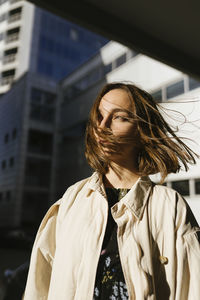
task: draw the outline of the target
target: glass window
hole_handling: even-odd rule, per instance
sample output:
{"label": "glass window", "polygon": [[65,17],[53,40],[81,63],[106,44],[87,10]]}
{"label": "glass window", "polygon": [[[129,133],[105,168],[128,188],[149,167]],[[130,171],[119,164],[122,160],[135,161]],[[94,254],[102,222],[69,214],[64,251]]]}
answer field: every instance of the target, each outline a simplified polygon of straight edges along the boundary
{"label": "glass window", "polygon": [[200,194],[200,178],[196,179],[195,180],[195,194]]}
{"label": "glass window", "polygon": [[39,57],[37,64],[37,71],[42,74],[45,75],[50,76],[50,78],[53,74],[53,69],[54,65],[53,64],[53,60],[51,59],[47,60],[46,58]]}
{"label": "glass window", "polygon": [[20,27],[14,27],[16,28],[9,29],[7,32],[7,36],[14,34],[19,33],[20,29]]}
{"label": "glass window", "polygon": [[153,93],[152,94],[153,99],[157,102],[162,102],[162,90],[159,90]]}
{"label": "glass window", "polygon": [[84,77],[79,81],[78,81],[76,85],[75,85],[78,90],[83,91],[89,86],[88,76],[87,75]]}
{"label": "glass window", "polygon": [[25,184],[29,186],[48,187],[49,187],[50,183],[51,171],[51,161],[47,159],[44,159],[32,157],[28,157],[26,163],[25,180]]}
{"label": "glass window", "polygon": [[5,49],[4,55],[6,56],[12,54],[16,54],[17,52],[17,47],[13,48],[10,49],[6,50]]}
{"label": "glass window", "polygon": [[23,7],[19,7],[14,9],[13,9],[9,12],[9,16],[8,21],[10,23],[14,22],[20,19],[21,18],[22,8]]}
{"label": "glass window", "polygon": [[22,224],[24,225],[28,225],[35,229],[37,228],[49,206],[49,193],[46,191],[43,192],[35,190],[33,191],[24,191],[23,195],[22,210]]}
{"label": "glass window", "polygon": [[22,11],[22,7],[17,7],[17,8],[10,10],[9,15],[11,16],[15,14],[20,13]]}
{"label": "glass window", "polygon": [[73,100],[74,96],[75,97],[90,86],[102,79],[103,73],[103,68],[96,68],[88,74],[86,76],[65,89],[64,94],[64,102],[68,102]]}
{"label": "glass window", "polygon": [[37,120],[44,123],[53,123],[55,120],[55,108],[43,107],[45,106],[39,105],[31,104],[30,117],[33,120]]}
{"label": "glass window", "polygon": [[173,190],[174,189],[182,195],[185,196],[189,196],[189,181],[187,180],[181,180],[179,181],[173,181],[171,182],[172,186]]}
{"label": "glass window", "polygon": [[5,51],[4,54],[3,62],[4,64],[9,63],[15,60],[16,58],[17,51],[17,47],[13,48],[12,48]]}
{"label": "glass window", "polygon": [[20,27],[16,27],[16,28],[9,29],[6,33],[6,43],[8,43],[18,40],[20,31]]}
{"label": "glass window", "polygon": [[200,81],[193,78],[189,77],[189,90],[190,90],[200,87]]}
{"label": "glass window", "polygon": [[30,111],[30,118],[33,120],[41,120],[41,114],[40,110],[41,106],[33,104],[31,104]]}
{"label": "glass window", "polygon": [[48,105],[55,105],[56,94],[43,90],[33,87],[31,90],[31,102],[34,103],[38,103]]}
{"label": "glass window", "polygon": [[17,136],[17,129],[15,127],[12,132],[12,136],[13,140],[15,140]]}
{"label": "glass window", "polygon": [[40,103],[42,100],[42,91],[36,88],[32,88],[31,91],[31,102],[35,102]]}
{"label": "glass window", "polygon": [[2,169],[5,169],[6,167],[6,160],[3,160],[2,163]]}
{"label": "glass window", "polygon": [[3,78],[6,77],[14,76],[15,74],[15,69],[12,69],[2,72],[2,76]]}
{"label": "glass window", "polygon": [[100,68],[98,68],[92,71],[92,72],[88,74],[88,86],[89,86],[95,83],[101,79],[102,77],[102,69]]}
{"label": "glass window", "polygon": [[9,166],[12,167],[14,166],[14,157],[11,157],[9,161]]}
{"label": "glass window", "polygon": [[4,32],[1,32],[0,35],[0,41],[4,39]]}
{"label": "glass window", "polygon": [[126,61],[126,53],[122,55],[116,59],[116,68],[125,63]]}
{"label": "glass window", "polygon": [[7,197],[5,197],[7,201],[10,201],[11,199],[11,192],[10,191],[6,191],[6,192],[5,196]]}
{"label": "glass window", "polygon": [[68,102],[73,100],[73,98],[76,94],[76,92],[74,90],[74,86],[69,86],[71,87],[67,87],[64,92],[64,102]]}
{"label": "glass window", "polygon": [[38,130],[31,129],[29,132],[28,139],[28,150],[30,153],[43,154],[49,155],[52,154],[53,144],[53,135],[50,133],[43,132]]}
{"label": "glass window", "polygon": [[169,99],[177,96],[184,93],[184,81],[182,80],[180,81],[175,83],[171,85],[166,88],[166,93],[167,99]]}
{"label": "glass window", "polygon": [[54,123],[55,119],[55,110],[54,108],[44,107],[43,108],[42,107],[40,111],[41,115],[40,113],[41,116],[40,121],[47,123]]}
{"label": "glass window", "polygon": [[48,92],[44,92],[43,94],[44,102],[45,105],[53,105],[54,107],[55,103],[56,95],[52,93]]}
{"label": "glass window", "polygon": [[7,143],[8,143],[9,139],[9,134],[7,134],[9,133],[5,134],[4,138],[4,142]]}
{"label": "glass window", "polygon": [[112,71],[112,63],[110,63],[104,66],[104,74],[106,74]]}
{"label": "glass window", "polygon": [[32,88],[31,93],[31,102],[32,102],[31,106],[30,115],[31,119],[36,120],[47,123],[51,123],[54,122],[55,118],[55,106],[56,94],[52,93],[42,90],[36,88]]}

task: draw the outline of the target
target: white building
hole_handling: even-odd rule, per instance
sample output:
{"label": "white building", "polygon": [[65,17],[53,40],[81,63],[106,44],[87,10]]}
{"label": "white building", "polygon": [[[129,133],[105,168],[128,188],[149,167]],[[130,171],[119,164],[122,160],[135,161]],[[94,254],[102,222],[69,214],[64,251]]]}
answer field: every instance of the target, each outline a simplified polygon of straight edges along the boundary
{"label": "white building", "polygon": [[[102,48],[99,54],[95,56],[65,79],[62,83],[61,102],[61,133],[62,139],[60,146],[58,164],[62,175],[66,174],[66,170],[70,170],[69,184],[83,177],[89,173],[84,157],[83,151],[84,137],[84,130],[90,108],[99,90],[106,82],[121,81],[131,81],[135,84],[151,93],[158,102],[168,109],[176,110],[181,112],[186,116],[185,120],[180,113],[169,111],[169,117],[168,122],[179,127],[179,135],[193,139],[196,143],[189,143],[200,154],[200,83],[194,79],[181,72],[141,54],[136,53],[125,47],[115,42],[111,42]],[[182,171],[177,174],[172,174],[166,179],[166,184],[171,187],[178,190],[188,201],[195,215],[200,223],[200,159],[196,165],[191,167],[187,173]],[[73,157],[73,153],[79,154],[79,159],[67,161],[66,157]],[[60,187],[60,192],[64,189],[59,181]],[[153,180],[159,180],[154,175]]]}
{"label": "white building", "polygon": [[6,92],[9,88],[11,83],[15,80],[19,78],[24,72],[28,70],[32,34],[32,30],[34,18],[34,6],[28,2],[16,0],[8,1],[3,0],[0,4],[0,70],[1,74],[0,83],[0,93]]}
{"label": "white building", "polygon": [[0,93],[5,93],[10,87],[13,81],[18,79],[27,71],[41,75],[57,81],[65,76],[99,49],[103,45],[108,41],[106,39],[82,28],[35,6],[29,2],[21,0],[1,0],[0,3]]}

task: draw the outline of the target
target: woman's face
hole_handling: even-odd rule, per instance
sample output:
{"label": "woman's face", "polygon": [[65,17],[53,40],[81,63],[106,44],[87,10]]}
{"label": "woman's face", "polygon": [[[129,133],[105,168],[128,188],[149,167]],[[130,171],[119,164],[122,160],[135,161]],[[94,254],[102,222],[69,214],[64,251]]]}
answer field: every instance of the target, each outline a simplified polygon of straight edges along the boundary
{"label": "woman's face", "polygon": [[[122,89],[113,89],[104,95],[101,100],[99,106],[99,115],[98,126],[99,130],[104,129],[109,129],[115,137],[119,137],[132,138],[137,135],[136,132],[136,125],[130,118],[130,114],[133,110],[130,97],[126,91]],[[122,150],[118,154],[132,154],[134,147],[134,143],[128,143],[130,144],[125,143],[120,145],[120,150]],[[99,136],[97,139],[105,154],[111,154],[109,147],[109,142],[101,139]]]}

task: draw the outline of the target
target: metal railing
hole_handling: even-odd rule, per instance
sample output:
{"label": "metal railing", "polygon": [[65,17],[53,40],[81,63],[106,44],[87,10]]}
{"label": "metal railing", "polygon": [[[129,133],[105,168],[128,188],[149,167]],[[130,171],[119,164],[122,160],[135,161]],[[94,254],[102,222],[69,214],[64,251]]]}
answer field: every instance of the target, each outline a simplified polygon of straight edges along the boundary
{"label": "metal railing", "polygon": [[1,79],[1,85],[8,85],[12,83],[14,79],[14,75],[9,76],[3,77]]}
{"label": "metal railing", "polygon": [[21,19],[21,12],[19,13],[14,14],[10,16],[9,15],[8,22],[9,23],[11,23],[17,21]]}
{"label": "metal railing", "polygon": [[16,57],[16,53],[12,54],[10,54],[3,57],[3,64],[5,64],[15,61]]}
{"label": "metal railing", "polygon": [[7,36],[5,42],[8,43],[15,41],[19,39],[19,33],[13,33],[15,34],[11,34]]}

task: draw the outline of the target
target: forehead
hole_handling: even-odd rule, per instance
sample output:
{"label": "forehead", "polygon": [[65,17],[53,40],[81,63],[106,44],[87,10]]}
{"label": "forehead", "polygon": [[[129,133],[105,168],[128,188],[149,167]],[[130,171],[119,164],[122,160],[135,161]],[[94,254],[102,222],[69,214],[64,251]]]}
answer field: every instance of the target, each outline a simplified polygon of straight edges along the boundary
{"label": "forehead", "polygon": [[102,111],[104,110],[108,111],[112,111],[114,109],[119,109],[132,110],[132,100],[130,96],[125,90],[121,89],[113,89],[104,95],[100,101],[99,106],[99,110]]}

